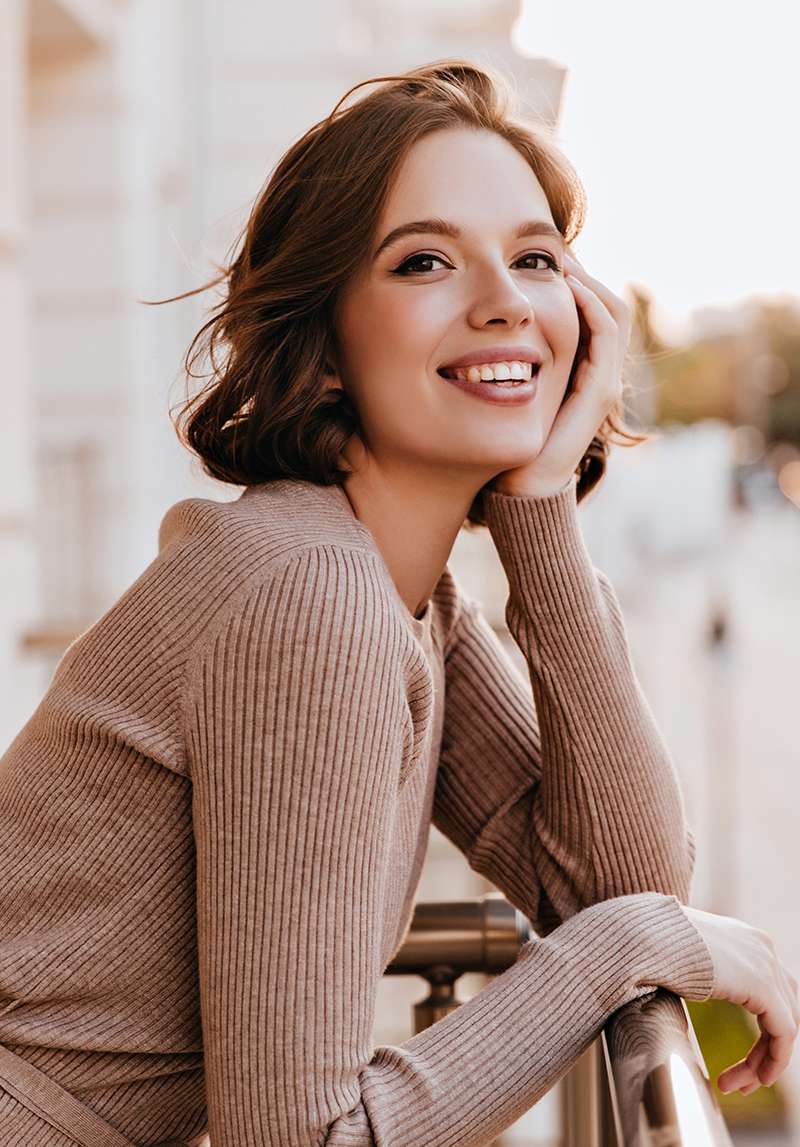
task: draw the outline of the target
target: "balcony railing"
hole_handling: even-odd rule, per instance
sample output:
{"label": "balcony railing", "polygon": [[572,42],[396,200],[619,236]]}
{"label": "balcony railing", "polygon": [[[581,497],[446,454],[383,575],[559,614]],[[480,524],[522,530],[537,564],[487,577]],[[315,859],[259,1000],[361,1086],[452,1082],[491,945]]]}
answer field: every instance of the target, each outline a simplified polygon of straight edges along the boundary
{"label": "balcony railing", "polygon": [[[731,1147],[732,1143],[716,1099],[684,1000],[661,987],[619,1009],[561,1082],[561,1147]],[[498,893],[491,892],[475,900],[418,903],[407,937],[385,975],[417,975],[428,981],[429,995],[414,1005],[414,1033],[419,1032],[461,1004],[455,991],[459,976],[471,972],[497,974],[514,964],[522,944],[535,936],[528,919]]]}

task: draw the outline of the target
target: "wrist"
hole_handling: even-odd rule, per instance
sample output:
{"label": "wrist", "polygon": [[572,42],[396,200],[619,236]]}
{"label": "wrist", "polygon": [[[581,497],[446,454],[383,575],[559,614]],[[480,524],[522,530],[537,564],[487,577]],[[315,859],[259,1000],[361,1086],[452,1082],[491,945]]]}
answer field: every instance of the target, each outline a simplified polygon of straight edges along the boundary
{"label": "wrist", "polygon": [[523,484],[515,484],[511,482],[496,481],[488,487],[490,491],[520,497],[549,498],[563,492],[573,483],[574,473],[567,481],[560,484],[528,481]]}

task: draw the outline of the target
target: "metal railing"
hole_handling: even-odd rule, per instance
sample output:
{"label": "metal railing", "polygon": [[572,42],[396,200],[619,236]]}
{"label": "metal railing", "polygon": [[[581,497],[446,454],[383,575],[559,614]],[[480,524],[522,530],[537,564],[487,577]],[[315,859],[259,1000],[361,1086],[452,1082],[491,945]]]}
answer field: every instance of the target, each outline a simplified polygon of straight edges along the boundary
{"label": "metal railing", "polygon": [[[714,1093],[684,1000],[661,987],[615,1011],[592,1044],[561,1080],[561,1147],[731,1147],[732,1143]],[[471,971],[495,975],[514,964],[522,944],[535,936],[528,919],[499,893],[491,892],[472,900],[418,903],[404,943],[384,972],[388,975],[418,975],[428,982],[429,995],[414,1005],[414,1033],[419,1032],[460,1005],[455,989],[460,976]]]}

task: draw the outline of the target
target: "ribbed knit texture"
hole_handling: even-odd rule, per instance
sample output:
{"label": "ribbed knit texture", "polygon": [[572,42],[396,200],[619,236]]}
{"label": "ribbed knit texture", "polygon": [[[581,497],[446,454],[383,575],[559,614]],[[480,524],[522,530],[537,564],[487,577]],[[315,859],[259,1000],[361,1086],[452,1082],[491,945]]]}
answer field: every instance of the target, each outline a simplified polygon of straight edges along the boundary
{"label": "ribbed knit texture", "polygon": [[[509,580],[507,623],[529,666],[530,682],[518,674],[480,609],[446,568],[421,619],[405,608],[370,530],[355,517],[343,489],[288,479],[249,488],[232,503],[190,498],[171,507],[161,523],[158,556],[104,616],[67,649],[40,704],[0,762],[0,1042],[48,1073],[137,1144],[189,1138],[208,1127],[213,1147],[480,1147],[512,1123],[567,1071],[617,1007],[662,985],[693,1000],[712,995],[714,970],[709,949],[680,906],[688,901],[695,852],[675,771],[633,670],[618,602],[608,578],[594,568],[581,536],[573,481],[545,499],[490,492],[485,497],[488,526]],[[539,935],[524,945],[516,963],[448,1017],[398,1045],[374,1046],[376,985],[409,928],[431,821],[526,915]],[[0,1143],[23,1144],[29,1113],[0,1090]],[[63,1137],[42,1123],[41,1147],[62,1147]]]}

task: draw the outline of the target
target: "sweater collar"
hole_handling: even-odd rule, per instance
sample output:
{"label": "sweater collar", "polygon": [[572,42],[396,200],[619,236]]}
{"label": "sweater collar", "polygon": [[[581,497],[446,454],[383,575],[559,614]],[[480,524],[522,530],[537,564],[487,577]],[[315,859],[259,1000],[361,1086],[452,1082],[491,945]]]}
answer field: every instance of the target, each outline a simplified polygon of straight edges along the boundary
{"label": "sweater collar", "polygon": [[325,485],[304,479],[281,478],[245,488],[240,498],[249,500],[265,493],[276,495],[286,494],[292,499],[300,499],[318,512],[320,523],[336,521],[354,532],[354,536],[359,538],[367,550],[375,556],[394,601],[407,626],[418,640],[423,643],[429,641],[432,623],[433,603],[430,597],[421,618],[414,617],[401,597],[375,538],[368,526],[357,517],[343,487],[338,483]]}

